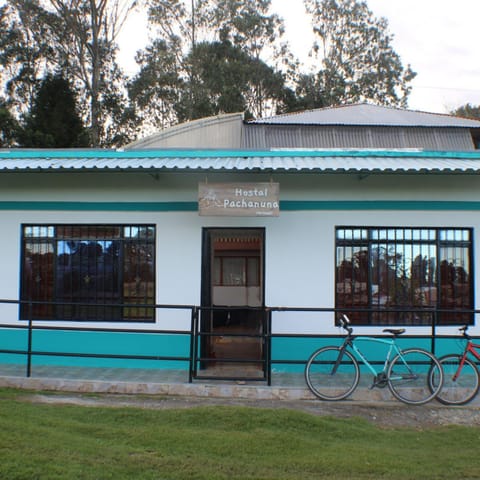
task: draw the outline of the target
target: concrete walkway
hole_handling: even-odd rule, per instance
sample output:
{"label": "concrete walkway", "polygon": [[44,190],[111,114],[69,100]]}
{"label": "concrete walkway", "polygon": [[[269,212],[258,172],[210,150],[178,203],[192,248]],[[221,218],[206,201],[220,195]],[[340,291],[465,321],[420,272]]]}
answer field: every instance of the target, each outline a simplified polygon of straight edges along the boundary
{"label": "concrete walkway", "polygon": [[224,397],[255,399],[283,399],[287,400],[310,399],[314,398],[306,387],[302,374],[272,374],[272,386],[268,386],[265,381],[234,381],[212,380],[195,380],[191,383],[188,382],[188,372],[184,370],[145,369],[90,368],[33,366],[30,378],[26,377],[25,366],[11,365],[0,365],[0,386],[40,390],[104,393],[176,395],[207,397]]}
{"label": "concrete walkway", "polygon": [[[306,386],[303,374],[273,372],[271,387],[262,381],[247,381],[195,380],[191,383],[188,382],[188,372],[184,370],[143,369],[90,368],[43,366],[33,366],[30,378],[26,377],[25,366],[2,364],[0,368],[0,387],[23,388],[21,389],[89,393],[133,394],[226,398],[269,400],[311,400],[315,398]],[[397,402],[387,388],[369,390],[370,377],[365,377],[359,387],[350,398],[351,400],[373,402]],[[478,397],[469,405],[480,406]]]}

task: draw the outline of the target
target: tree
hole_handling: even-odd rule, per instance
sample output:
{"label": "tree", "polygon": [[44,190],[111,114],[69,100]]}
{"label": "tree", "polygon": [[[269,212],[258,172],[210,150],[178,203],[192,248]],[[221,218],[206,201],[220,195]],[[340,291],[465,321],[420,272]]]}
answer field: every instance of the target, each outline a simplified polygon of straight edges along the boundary
{"label": "tree", "polygon": [[[194,118],[199,118],[224,113],[245,112],[247,117],[252,117],[258,106],[257,100],[250,95],[253,89],[261,93],[262,103],[269,103],[277,111],[281,108],[288,93],[282,74],[275,70],[260,59],[250,55],[240,47],[233,45],[228,39],[220,42],[204,42],[197,44],[187,59],[195,76],[194,83],[191,89],[187,82],[183,98],[181,98],[177,113],[180,120],[187,118],[189,114]],[[190,91],[193,90],[193,111],[189,111]]]}
{"label": "tree", "polygon": [[270,12],[271,0],[197,0],[196,7],[197,28],[205,30],[211,33],[216,32],[215,40],[227,40],[244,50],[253,58],[262,59],[266,61],[282,53],[281,39],[284,33],[283,20],[277,15]]}
{"label": "tree", "polygon": [[156,50],[148,49],[148,56],[143,57],[144,64],[141,71],[130,85],[129,91],[132,98],[141,110],[154,118],[158,125],[167,126],[168,122],[183,121],[224,113],[245,112],[247,117],[252,117],[255,106],[250,95],[254,84],[257,90],[262,89],[264,102],[269,102],[278,110],[286,103],[289,93],[281,73],[276,71],[261,60],[250,56],[239,47],[235,46],[228,40],[220,42],[200,42],[195,45],[194,49],[182,58],[184,70],[180,70],[176,63],[175,56],[164,40],[155,42]]}
{"label": "tree", "polygon": [[[13,78],[17,87],[16,98],[23,100],[20,88],[29,87],[30,99],[38,84],[46,73],[56,71],[73,80],[75,88],[82,94],[82,113],[88,124],[91,146],[112,145],[115,138],[124,138],[117,133],[123,126],[117,122],[127,121],[130,131],[132,116],[117,115],[120,110],[126,110],[127,106],[124,88],[125,78],[115,59],[117,46],[115,42],[122,25],[136,4],[135,0],[9,0],[8,15],[9,21],[7,35],[20,41],[6,45],[0,42],[0,60],[8,61],[8,65],[17,72]],[[112,121],[112,112],[117,112],[116,119]],[[14,93],[11,87],[9,92]]]}
{"label": "tree", "polygon": [[88,145],[88,136],[77,110],[75,95],[68,81],[59,75],[47,75],[37,92],[31,111],[25,116],[25,120],[19,136],[20,145],[26,147],[66,148],[71,147],[84,147]]}
{"label": "tree", "polygon": [[[35,92],[45,69],[54,61],[54,51],[52,47],[54,40],[49,30],[42,26],[47,22],[46,13],[36,0],[27,0],[20,2],[13,0],[0,10],[0,29],[2,33],[0,40],[0,82],[3,86],[8,97],[8,102],[12,112],[18,117],[26,112],[31,108]],[[22,8],[16,8],[17,3]]]}
{"label": "tree", "polygon": [[473,119],[479,120],[480,118],[480,105],[478,106],[472,105],[469,103],[465,104],[452,111],[451,110],[451,114],[456,116]]}
{"label": "tree", "polygon": [[313,74],[304,74],[300,73],[296,83],[294,101],[289,107],[290,111],[295,110],[299,111],[326,107],[328,105],[323,95],[323,89],[321,84],[317,75]]}
{"label": "tree", "polygon": [[88,97],[90,109],[90,135],[93,146],[97,146],[103,143],[110,143],[109,138],[105,138],[105,124],[109,121],[103,109],[102,100],[106,95],[111,101],[115,98],[119,101],[122,97],[119,93],[124,78],[115,60],[116,39],[121,28],[129,13],[136,5],[136,1],[116,0],[49,0],[57,15],[65,24],[65,29],[62,33],[62,38],[69,38],[69,42],[63,43],[59,41],[58,46],[63,47],[61,57],[68,67],[68,71],[80,82]]}
{"label": "tree", "polygon": [[254,117],[276,114],[288,109],[288,98],[280,101],[277,93],[273,101],[271,94],[274,87],[270,82],[272,76],[269,69],[275,72],[277,81],[281,86],[293,84],[297,65],[290,51],[287,43],[282,40],[285,30],[283,20],[277,15],[271,12],[271,0],[197,0],[198,13],[197,22],[201,29],[216,33],[215,40],[220,42],[229,41],[234,46],[244,51],[250,59],[256,61],[257,68],[251,78],[249,91],[245,93],[249,111]]}
{"label": "tree", "polygon": [[4,101],[0,99],[0,147],[10,147],[15,145],[19,130],[19,126],[17,121],[11,113]]}
{"label": "tree", "polygon": [[314,45],[314,51],[322,63],[322,67],[316,74],[316,81],[322,90],[322,97],[327,105],[371,100],[380,104],[406,107],[411,88],[409,84],[416,74],[410,67],[404,68],[400,58],[391,45],[393,37],[388,31],[388,21],[384,18],[376,19],[365,2],[360,0],[304,0],[307,11],[312,17],[314,32],[320,41]]}
{"label": "tree", "polygon": [[176,108],[181,94],[184,88],[184,81],[181,77],[177,54],[178,46],[166,40],[158,39],[144,50],[137,54],[136,60],[140,67],[140,71],[130,82],[128,86],[129,96],[136,106],[140,120],[145,128],[158,128],[162,129],[177,122]]}
{"label": "tree", "polygon": [[130,85],[129,91],[143,117],[143,122],[163,127],[181,121],[218,113],[245,110],[252,116],[277,113],[288,108],[288,92],[284,89],[289,73],[278,68],[283,60],[279,53],[286,54],[286,47],[280,43],[283,27],[282,21],[275,15],[269,13],[271,0],[149,0],[149,20],[157,29],[158,39],[136,57],[142,69]]}
{"label": "tree", "polygon": [[283,22],[276,14],[270,14],[271,0],[146,0],[149,7],[149,21],[157,28],[158,36],[163,39],[173,43],[179,43],[180,51],[184,53],[193,49],[196,43],[227,40],[247,51],[250,56],[266,59],[273,54],[280,52],[280,45],[279,41],[284,32]]}

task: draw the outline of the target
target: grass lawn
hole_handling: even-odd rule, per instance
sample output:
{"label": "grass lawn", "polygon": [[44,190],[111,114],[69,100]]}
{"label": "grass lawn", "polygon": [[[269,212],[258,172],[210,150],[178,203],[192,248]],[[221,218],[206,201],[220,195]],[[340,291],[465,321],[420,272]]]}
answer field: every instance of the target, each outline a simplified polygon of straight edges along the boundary
{"label": "grass lawn", "polygon": [[381,429],[363,420],[325,418],[289,410],[230,407],[208,407],[172,410],[155,410],[34,404],[26,401],[27,392],[5,389],[0,391],[0,480],[67,479],[153,479],[157,480],[214,479],[354,479],[480,479],[480,427],[444,427],[425,430],[403,429]]}

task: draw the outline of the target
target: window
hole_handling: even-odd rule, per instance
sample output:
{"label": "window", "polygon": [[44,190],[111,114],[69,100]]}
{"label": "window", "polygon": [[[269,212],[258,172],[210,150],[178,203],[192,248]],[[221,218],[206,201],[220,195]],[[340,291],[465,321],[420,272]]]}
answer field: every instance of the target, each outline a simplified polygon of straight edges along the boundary
{"label": "window", "polygon": [[21,298],[23,302],[20,314],[21,319],[103,321],[154,321],[155,311],[147,306],[155,303],[155,227],[149,225],[25,225],[22,228],[22,251]]}
{"label": "window", "polygon": [[336,307],[343,310],[358,309],[366,312],[348,312],[355,324],[394,324],[427,325],[431,323],[432,314],[421,310],[438,309],[437,319],[439,324],[454,324],[471,323],[472,315],[467,311],[473,308],[473,292],[471,268],[472,252],[471,230],[447,228],[375,228],[337,227],[336,232]]}
{"label": "window", "polygon": [[255,287],[260,286],[261,244],[262,240],[259,234],[251,231],[234,232],[226,230],[215,234],[213,238],[213,286],[222,286]]}
{"label": "window", "polygon": [[214,258],[214,286],[239,286],[248,287],[260,285],[260,279],[259,256],[248,256],[233,252],[226,252],[226,254],[218,255]]}

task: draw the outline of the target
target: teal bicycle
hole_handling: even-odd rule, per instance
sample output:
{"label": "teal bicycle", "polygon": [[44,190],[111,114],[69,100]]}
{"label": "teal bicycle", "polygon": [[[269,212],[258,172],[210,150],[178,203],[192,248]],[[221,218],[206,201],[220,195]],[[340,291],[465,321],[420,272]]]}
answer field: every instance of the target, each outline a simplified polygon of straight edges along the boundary
{"label": "teal bicycle", "polygon": [[[443,381],[443,370],[441,365],[434,355],[426,350],[419,348],[412,348],[401,350],[397,345],[396,340],[406,329],[384,329],[383,332],[388,333],[392,336],[379,338],[353,335],[353,329],[347,316],[343,314],[340,320],[340,325],[347,333],[342,346],[329,346],[321,348],[313,353],[307,361],[305,372],[306,383],[313,394],[320,399],[330,401],[342,400],[350,396],[358,386],[360,378],[360,371],[359,362],[362,362],[373,375],[373,381],[369,388],[388,388],[395,398],[407,404],[416,405],[422,405],[434,399],[442,389]],[[359,349],[358,344],[367,342],[385,345],[387,349],[386,357],[381,370],[376,369]],[[434,389],[429,380],[433,374],[436,379]]]}

